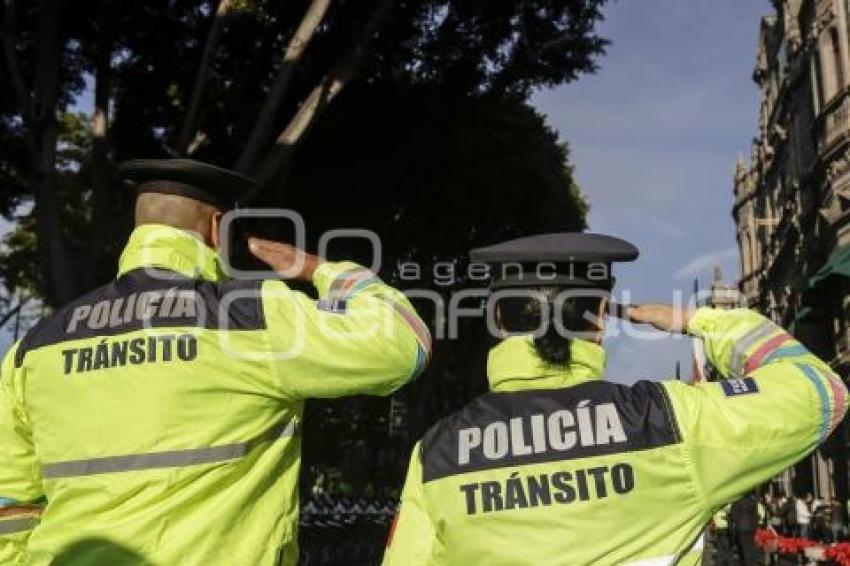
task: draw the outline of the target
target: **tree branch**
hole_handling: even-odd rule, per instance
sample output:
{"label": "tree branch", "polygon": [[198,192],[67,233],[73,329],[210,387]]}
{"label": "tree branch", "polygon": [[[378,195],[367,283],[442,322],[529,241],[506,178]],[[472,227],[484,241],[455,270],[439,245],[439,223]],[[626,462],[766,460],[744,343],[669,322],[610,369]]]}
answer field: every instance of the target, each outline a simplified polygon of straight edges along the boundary
{"label": "tree branch", "polygon": [[356,73],[377,30],[389,13],[396,0],[382,0],[372,14],[348,54],[338,62],[311,92],[302,104],[291,121],[278,136],[274,145],[256,171],[257,186],[243,201],[249,203],[265,189],[277,175],[289,168],[294,148],[321,113]]}
{"label": "tree branch", "polygon": [[235,167],[237,171],[245,172],[254,164],[267,141],[271,137],[275,116],[286,95],[296,67],[319,25],[324,18],[332,0],[312,0],[310,5],[285,51],[281,66],[269,91],[244,149],[237,162]]}
{"label": "tree branch", "polygon": [[17,305],[4,313],[0,318],[0,329],[19,312],[20,312],[25,305],[30,301],[32,297],[25,297],[20,299]]}
{"label": "tree branch", "polygon": [[220,0],[215,13],[209,30],[191,95],[189,105],[179,137],[176,148],[179,154],[185,154],[190,144],[195,137],[202,99],[209,72],[224,22],[232,4],[232,0]]}
{"label": "tree branch", "polygon": [[15,18],[16,20],[15,0],[4,0],[4,53],[8,70],[11,78],[12,86],[21,109],[22,114],[27,115],[30,110],[30,97],[21,70],[18,60],[15,37]]}

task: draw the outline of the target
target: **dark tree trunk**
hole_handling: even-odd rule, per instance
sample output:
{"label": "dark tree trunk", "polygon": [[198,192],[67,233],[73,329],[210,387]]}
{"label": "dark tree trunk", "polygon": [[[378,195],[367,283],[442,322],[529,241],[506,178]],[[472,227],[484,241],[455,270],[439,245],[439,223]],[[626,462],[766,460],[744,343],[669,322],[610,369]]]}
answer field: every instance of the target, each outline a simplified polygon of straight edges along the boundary
{"label": "dark tree trunk", "polygon": [[17,55],[17,48],[15,39],[16,13],[16,4],[15,0],[4,0],[4,23],[3,32],[4,54],[8,72],[9,72],[12,86],[22,113],[25,114],[29,111],[30,97],[28,90],[24,81]]}
{"label": "dark tree trunk", "polygon": [[184,121],[177,143],[177,152],[182,155],[191,154],[190,148],[195,145],[193,141],[197,135],[197,129],[200,118],[201,105],[205,88],[223,26],[231,6],[231,0],[220,0],[213,17],[204,48]]}
{"label": "dark tree trunk", "polygon": [[44,288],[44,295],[48,303],[54,305],[64,304],[74,298],[78,291],[76,272],[72,267],[68,251],[61,229],[61,207],[57,193],[56,172],[56,148],[58,135],[57,106],[59,90],[59,76],[64,42],[60,35],[60,24],[63,4],[62,0],[44,0],[40,5],[37,39],[37,56],[33,99],[28,118],[29,144],[35,200],[36,229],[38,244],[38,253]]}

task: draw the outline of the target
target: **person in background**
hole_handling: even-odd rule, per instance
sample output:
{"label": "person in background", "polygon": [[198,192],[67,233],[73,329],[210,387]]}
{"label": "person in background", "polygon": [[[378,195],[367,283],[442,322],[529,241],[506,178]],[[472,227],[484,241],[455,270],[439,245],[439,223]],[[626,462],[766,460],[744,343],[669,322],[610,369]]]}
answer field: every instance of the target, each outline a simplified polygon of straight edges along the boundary
{"label": "person in background", "polygon": [[840,500],[836,497],[832,497],[830,505],[830,524],[831,542],[838,542],[844,538],[845,528]]}
{"label": "person in background", "polygon": [[767,506],[765,505],[764,498],[760,497],[756,497],[757,504],[758,528],[764,528],[767,526],[768,514]]}
{"label": "person in background", "polygon": [[758,513],[758,502],[755,492],[751,492],[732,504],[730,513],[734,535],[735,544],[741,558],[741,565],[746,566],[752,566],[756,564],[758,554],[755,543],[755,532],[759,522]]}
{"label": "person in background", "polygon": [[784,528],[783,535],[791,537],[799,535],[799,528],[797,520],[797,497],[792,493],[789,497],[784,500],[783,510],[784,524]]}
{"label": "person in background", "polygon": [[795,508],[796,522],[798,526],[797,536],[801,538],[809,538],[811,535],[811,519],[812,513],[810,503],[812,500],[812,495],[808,494],[805,499],[801,497],[795,497]]}
{"label": "person in background", "polygon": [[818,541],[825,541],[829,540],[831,536],[830,531],[830,506],[828,501],[820,497],[816,497],[810,503],[810,508],[812,513],[810,521],[810,539]]}
{"label": "person in background", "polygon": [[786,531],[784,523],[784,514],[783,510],[785,503],[785,496],[781,494],[780,495],[771,497],[768,502],[769,516],[768,526],[778,533],[783,533]]}

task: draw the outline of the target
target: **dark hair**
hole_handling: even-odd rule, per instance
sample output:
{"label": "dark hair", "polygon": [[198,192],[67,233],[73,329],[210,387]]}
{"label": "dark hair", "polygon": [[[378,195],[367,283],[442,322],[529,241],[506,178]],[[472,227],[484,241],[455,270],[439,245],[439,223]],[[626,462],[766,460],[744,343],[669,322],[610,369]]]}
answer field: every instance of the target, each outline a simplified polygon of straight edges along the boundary
{"label": "dark hair", "polygon": [[[556,299],[560,293],[567,289],[559,287],[543,287],[528,290],[538,296],[525,295],[500,298],[496,306],[500,315],[501,326],[506,331],[516,333],[532,333],[545,324],[541,319],[543,312],[542,305],[547,302],[550,319],[544,334],[534,339],[535,350],[542,359],[551,364],[565,366],[570,363],[571,333],[589,332],[598,330],[595,321],[602,299],[597,293],[589,296],[577,295],[569,296],[556,305]],[[554,318],[560,316],[562,325],[560,329],[554,322]],[[562,330],[566,330],[568,335],[562,335]]]}

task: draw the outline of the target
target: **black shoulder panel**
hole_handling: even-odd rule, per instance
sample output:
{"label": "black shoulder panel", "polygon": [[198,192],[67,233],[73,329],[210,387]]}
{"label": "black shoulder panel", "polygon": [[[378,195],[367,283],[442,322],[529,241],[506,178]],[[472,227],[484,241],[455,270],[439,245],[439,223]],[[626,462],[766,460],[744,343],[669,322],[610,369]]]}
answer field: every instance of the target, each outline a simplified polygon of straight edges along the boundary
{"label": "black shoulder panel", "polygon": [[427,482],[443,477],[474,471],[554,461],[560,461],[655,448],[681,442],[666,392],[659,383],[640,382],[631,387],[599,381],[556,390],[532,390],[507,393],[487,393],[454,414],[439,422],[426,433],[422,441],[423,480]]}
{"label": "black shoulder panel", "polygon": [[22,365],[27,352],[38,348],[71,340],[117,335],[145,328],[175,327],[219,329],[224,330],[257,330],[266,328],[262,308],[261,288],[262,280],[214,282],[190,278],[165,270],[137,269],[124,275],[117,280],[77,299],[41,321],[25,335],[16,353],[15,363],[18,368]]}
{"label": "black shoulder panel", "polygon": [[224,282],[214,283],[203,281],[197,287],[199,292],[204,299],[204,303],[210,311],[211,324],[205,325],[209,328],[216,328],[224,330],[257,330],[266,328],[266,324],[262,304],[262,280],[232,280]]}

